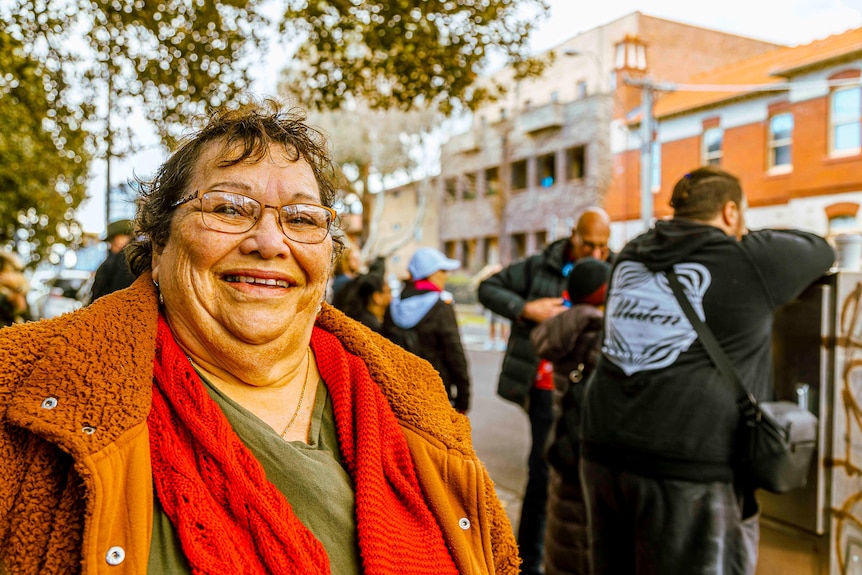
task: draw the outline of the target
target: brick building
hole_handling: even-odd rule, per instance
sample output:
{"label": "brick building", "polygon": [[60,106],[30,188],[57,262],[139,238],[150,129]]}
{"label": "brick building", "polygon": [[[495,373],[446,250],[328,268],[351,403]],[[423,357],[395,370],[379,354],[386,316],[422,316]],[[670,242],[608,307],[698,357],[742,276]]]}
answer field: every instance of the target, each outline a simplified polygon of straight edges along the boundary
{"label": "brick building", "polygon": [[[857,210],[862,200],[862,87],[862,28],[800,46],[779,48],[690,78],[673,92],[658,95],[654,109],[656,155],[652,179],[655,217],[670,215],[668,203],[674,182],[685,173],[698,165],[715,164],[741,177],[750,207],[748,218],[750,227],[795,226],[828,235],[860,227]],[[614,221],[615,235],[627,239],[643,230],[640,220],[640,143],[637,120],[627,126],[627,135],[614,141],[623,144],[614,150],[614,179],[604,202]]]}
{"label": "brick building", "polygon": [[[554,61],[542,77],[515,82],[511,68],[504,68],[486,81],[509,87],[502,99],[475,112],[469,130],[451,137],[441,150],[441,174],[434,180],[427,206],[428,217],[439,223],[434,233],[423,233],[421,240],[409,242],[396,252],[391,270],[398,271],[417,245],[438,246],[463,262],[466,273],[474,273],[488,263],[506,263],[536,252],[552,240],[569,235],[573,223],[585,206],[602,203],[614,177],[613,138],[628,131],[627,116],[640,105],[640,91],[623,83],[623,78],[659,77],[669,81],[682,81],[697,73],[776,49],[774,44],[635,13],[577,35],[549,51]],[[403,196],[399,202],[385,201],[381,222],[410,222],[413,215],[394,211],[405,204]],[[384,192],[401,194],[412,193],[401,189]]]}

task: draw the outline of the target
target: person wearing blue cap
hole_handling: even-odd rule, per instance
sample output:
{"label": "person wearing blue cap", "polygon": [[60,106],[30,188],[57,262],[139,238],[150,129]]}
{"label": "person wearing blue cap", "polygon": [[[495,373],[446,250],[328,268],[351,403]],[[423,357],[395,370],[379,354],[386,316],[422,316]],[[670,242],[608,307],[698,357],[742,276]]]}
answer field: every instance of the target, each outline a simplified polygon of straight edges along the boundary
{"label": "person wearing blue cap", "polygon": [[458,260],[449,258],[437,249],[425,247],[415,251],[408,265],[409,278],[399,296],[393,298],[384,321],[384,334],[409,351],[427,360],[440,374],[452,404],[459,412],[464,413],[469,409],[471,383],[468,366],[461,340],[451,294],[444,289],[449,272],[462,267]]}

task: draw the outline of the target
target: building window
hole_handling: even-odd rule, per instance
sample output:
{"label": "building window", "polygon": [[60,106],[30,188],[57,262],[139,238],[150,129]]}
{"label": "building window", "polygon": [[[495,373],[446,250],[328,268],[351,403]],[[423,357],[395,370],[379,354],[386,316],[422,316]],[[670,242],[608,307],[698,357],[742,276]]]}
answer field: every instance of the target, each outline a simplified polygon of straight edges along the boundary
{"label": "building window", "polygon": [[497,195],[500,191],[499,167],[493,167],[485,170],[485,187],[486,185],[485,194],[486,196]]}
{"label": "building window", "polygon": [[522,233],[511,234],[510,259],[513,261],[523,258],[527,255],[526,250],[526,241],[527,239],[526,234]]}
{"label": "building window", "polygon": [[658,140],[652,142],[651,147],[651,188],[653,192],[660,190],[661,184],[661,144]]}
{"label": "building window", "polygon": [[538,158],[538,174],[540,187],[545,188],[549,188],[553,186],[555,182],[556,172],[556,155],[553,153],[542,156]]}
{"label": "building window", "polygon": [[776,169],[789,168],[792,164],[791,159],[792,139],[794,124],[794,119],[792,113],[781,113],[771,117],[769,123],[768,149],[769,163],[769,169]]}
{"label": "building window", "polygon": [[862,98],[862,88],[854,86],[834,90],[830,96],[831,146],[831,150],[840,154],[851,154],[860,152],[860,139],[862,135]]}
{"label": "building window", "polygon": [[475,198],[477,193],[477,179],[478,175],[474,172],[465,174],[464,179],[464,186],[463,190],[462,199],[467,200],[471,200]]}
{"label": "building window", "polygon": [[723,129],[719,127],[707,128],[703,133],[702,142],[702,165],[719,166],[721,162],[723,137]]}
{"label": "building window", "polygon": [[584,99],[587,95],[587,84],[585,80],[579,80],[576,84],[576,99]]}
{"label": "building window", "polygon": [[580,180],[586,175],[585,160],[585,146],[577,146],[566,150],[565,159],[566,164],[565,169],[566,176],[568,180]]}
{"label": "building window", "polygon": [[860,229],[858,223],[857,216],[859,209],[859,204],[852,202],[840,202],[825,207],[824,209],[828,222],[828,236],[833,237],[845,233],[859,233]]}
{"label": "building window", "polygon": [[453,177],[449,177],[444,179],[444,197],[447,202],[451,202],[457,199],[457,179]]}
{"label": "building window", "polygon": [[470,239],[461,241],[461,259],[462,269],[469,270],[472,268],[476,244],[476,239]]}
{"label": "building window", "polygon": [[537,247],[541,248],[547,245],[547,240],[548,238],[546,229],[535,233],[536,245]]}
{"label": "building window", "polygon": [[444,252],[447,257],[455,259],[457,258],[456,249],[456,241],[446,241],[444,244]]}
{"label": "building window", "polygon": [[512,171],[511,176],[511,190],[522,190],[527,188],[527,160],[521,160],[516,162],[512,163],[511,168]]}

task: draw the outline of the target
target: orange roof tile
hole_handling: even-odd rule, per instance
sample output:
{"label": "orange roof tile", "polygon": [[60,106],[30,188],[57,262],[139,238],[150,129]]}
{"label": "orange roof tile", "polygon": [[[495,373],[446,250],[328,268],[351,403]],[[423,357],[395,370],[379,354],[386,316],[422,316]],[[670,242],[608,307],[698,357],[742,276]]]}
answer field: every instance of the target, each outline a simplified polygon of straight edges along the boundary
{"label": "orange roof tile", "polygon": [[705,88],[727,86],[719,90],[709,91],[680,90],[673,92],[661,92],[657,94],[654,112],[655,118],[664,118],[738,99],[748,97],[761,92],[770,84],[780,89],[789,77],[811,67],[855,54],[862,54],[862,27],[799,46],[779,48],[712,71],[698,74],[686,81],[682,86],[701,86]]}

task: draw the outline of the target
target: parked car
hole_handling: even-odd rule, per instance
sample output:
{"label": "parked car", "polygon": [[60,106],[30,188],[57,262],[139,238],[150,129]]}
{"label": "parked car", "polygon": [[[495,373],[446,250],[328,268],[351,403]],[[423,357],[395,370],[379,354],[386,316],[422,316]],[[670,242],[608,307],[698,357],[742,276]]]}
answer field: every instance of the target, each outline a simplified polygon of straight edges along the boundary
{"label": "parked car", "polygon": [[52,318],[77,309],[83,306],[84,302],[79,296],[79,292],[92,276],[92,272],[80,270],[65,269],[45,281],[43,293],[34,300],[31,314],[36,318]]}

